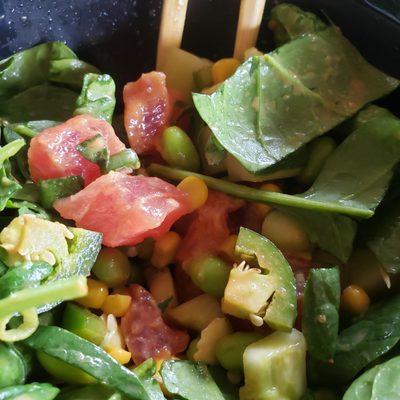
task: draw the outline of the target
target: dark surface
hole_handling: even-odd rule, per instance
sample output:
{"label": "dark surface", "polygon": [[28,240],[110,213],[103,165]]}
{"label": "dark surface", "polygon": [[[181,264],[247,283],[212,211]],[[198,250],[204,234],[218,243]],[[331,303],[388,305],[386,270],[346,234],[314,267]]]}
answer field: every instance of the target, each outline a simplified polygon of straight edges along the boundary
{"label": "dark surface", "polygon": [[[84,59],[113,75],[120,85],[126,81],[136,79],[141,72],[151,70],[154,64],[161,6],[161,0],[0,0],[0,58],[8,56],[12,53],[44,41],[55,40],[64,41]],[[361,50],[365,57],[375,65],[400,78],[400,0],[290,0],[294,3],[324,14],[341,27],[346,36]],[[232,54],[239,6],[239,0],[190,0],[183,44],[183,48],[213,59]],[[259,47],[266,49],[269,41],[265,22],[261,30]],[[385,13],[376,11],[377,7],[384,9]]]}

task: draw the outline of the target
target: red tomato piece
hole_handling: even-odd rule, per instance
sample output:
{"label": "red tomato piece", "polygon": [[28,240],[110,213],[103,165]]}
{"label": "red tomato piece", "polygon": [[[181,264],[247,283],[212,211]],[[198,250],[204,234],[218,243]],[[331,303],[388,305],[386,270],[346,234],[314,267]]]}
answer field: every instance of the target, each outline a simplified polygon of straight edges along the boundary
{"label": "red tomato piece", "polygon": [[129,289],[132,300],[129,310],[121,319],[121,330],[129,351],[131,352],[133,361],[138,364],[149,358],[160,359],[165,359],[182,352],[186,349],[189,341],[189,335],[184,331],[177,329],[173,329],[164,322],[161,312],[151,294],[138,284],[132,284]]}
{"label": "red tomato piece", "polygon": [[98,178],[98,179],[76,194],[67,198],[56,201],[54,207],[64,218],[74,220],[79,227],[103,233],[103,242],[106,246],[113,247],[138,244],[148,237],[157,238],[166,233],[174,222],[189,210],[187,195],[172,185],[158,178],[141,176],[132,176],[119,172],[110,172]]}
{"label": "red tomato piece", "polygon": [[177,254],[177,260],[185,265],[190,259],[200,254],[216,251],[230,234],[228,223],[228,218],[229,214],[243,206],[244,202],[233,198],[223,193],[215,191],[209,191],[209,195],[206,203],[192,214],[193,216],[186,234],[183,239]]}
{"label": "red tomato piece", "polygon": [[166,86],[166,76],[162,73],[153,71],[142,75],[137,81],[126,84],[123,91],[123,98],[125,106],[124,117],[125,128],[127,132],[130,145],[138,154],[148,153],[155,149],[156,144],[156,140],[159,135],[167,125],[171,114],[171,108],[169,96]]}
{"label": "red tomato piece", "polygon": [[31,140],[28,152],[28,160],[30,172],[33,180],[36,181],[47,179],[64,177],[74,175],[79,175],[83,177],[86,186],[100,176],[101,172],[99,166],[83,157],[77,149],[77,145],[99,134],[104,138],[111,155],[122,151],[125,147],[123,143],[119,140],[110,124],[103,120],[95,118],[89,115],[80,115],[70,119],[59,125],[44,130],[38,135]]}

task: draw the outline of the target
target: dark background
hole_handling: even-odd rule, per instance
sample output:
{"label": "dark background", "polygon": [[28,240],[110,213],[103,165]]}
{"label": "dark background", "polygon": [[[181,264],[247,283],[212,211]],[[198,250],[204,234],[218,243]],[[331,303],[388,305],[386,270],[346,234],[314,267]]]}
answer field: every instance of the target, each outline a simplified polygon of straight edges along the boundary
{"label": "dark background", "polygon": [[[113,76],[119,84],[136,79],[141,72],[151,70],[154,66],[162,0],[0,0],[0,58],[4,58],[12,53],[44,41],[55,40],[64,41],[78,53],[81,58],[92,63]],[[292,2],[325,15],[342,28],[343,32],[361,51],[368,60],[388,73],[400,78],[400,0],[290,0]],[[239,0],[190,0],[182,47],[199,55],[214,59],[232,55],[239,5]],[[261,30],[259,47],[266,50],[271,42],[264,22]]]}

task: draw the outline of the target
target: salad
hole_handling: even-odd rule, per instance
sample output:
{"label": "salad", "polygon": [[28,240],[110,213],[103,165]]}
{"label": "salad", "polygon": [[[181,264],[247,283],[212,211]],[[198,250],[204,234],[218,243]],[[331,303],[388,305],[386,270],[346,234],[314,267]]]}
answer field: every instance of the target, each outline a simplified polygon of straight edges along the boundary
{"label": "salad", "polygon": [[174,47],[157,70],[126,84],[116,113],[116,87],[112,77],[84,61],[62,42],[43,43],[0,61],[0,225],[0,400],[17,400],[125,400],[326,400],[400,399],[400,207],[400,119],[374,102],[398,88],[399,81],[370,65],[334,24],[288,3],[273,7],[268,25],[274,36],[275,50],[265,53],[253,47],[245,51],[243,59],[227,58],[213,62]]}

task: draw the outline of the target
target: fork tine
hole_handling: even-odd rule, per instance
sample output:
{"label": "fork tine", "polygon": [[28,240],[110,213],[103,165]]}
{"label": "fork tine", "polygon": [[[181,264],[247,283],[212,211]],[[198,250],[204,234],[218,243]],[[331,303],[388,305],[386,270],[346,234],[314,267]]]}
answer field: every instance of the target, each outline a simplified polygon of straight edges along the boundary
{"label": "fork tine", "polygon": [[164,0],[163,4],[157,50],[157,70],[162,70],[166,55],[170,48],[180,48],[182,40],[183,32],[185,23],[188,0]]}
{"label": "fork tine", "polygon": [[266,0],[241,0],[239,17],[236,34],[234,57],[239,60],[243,60],[245,51],[250,48],[255,46],[257,39],[266,2]]}

